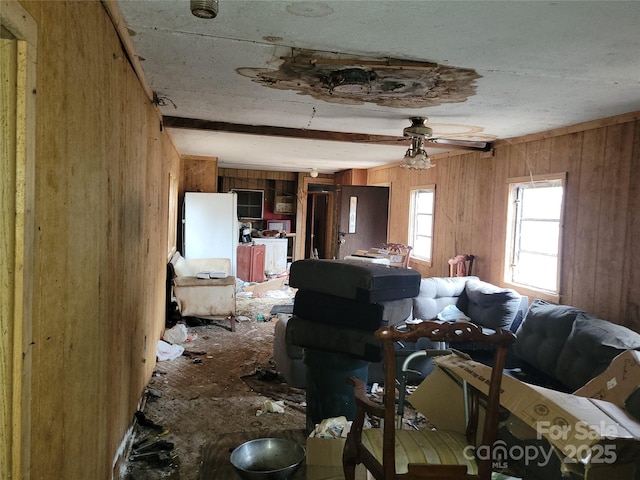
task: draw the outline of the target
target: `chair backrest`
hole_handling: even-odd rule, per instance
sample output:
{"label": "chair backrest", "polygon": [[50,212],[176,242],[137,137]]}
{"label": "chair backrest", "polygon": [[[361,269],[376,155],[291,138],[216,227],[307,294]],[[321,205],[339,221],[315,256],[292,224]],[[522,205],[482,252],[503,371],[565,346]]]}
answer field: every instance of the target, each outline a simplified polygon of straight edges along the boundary
{"label": "chair backrest", "polygon": [[460,254],[448,259],[449,271],[449,277],[464,276],[471,276],[472,274],[474,260],[476,256],[469,254]]}
{"label": "chair backrest", "polygon": [[[424,321],[417,324],[399,325],[391,327],[382,327],[375,332],[376,337],[382,341],[384,352],[385,386],[395,386],[396,372],[394,342],[415,342],[420,338],[425,337],[433,341],[452,343],[451,347],[455,349],[455,342],[473,342],[494,344],[496,348],[486,403],[486,409],[481,444],[492,448],[497,437],[498,423],[500,411],[500,387],[508,348],[515,340],[515,336],[512,332],[504,330],[485,330],[471,322],[461,321],[452,322]],[[385,391],[384,400],[383,465],[394,465],[395,425],[396,404],[395,392],[392,387]],[[470,417],[466,433],[467,441],[475,446],[478,422],[479,404],[478,391],[470,395],[471,403],[469,407]],[[491,456],[487,456],[486,460],[478,459],[480,478],[484,478],[481,472],[491,472]]]}
{"label": "chair backrest", "polygon": [[404,255],[403,262],[403,267],[408,269],[411,249],[412,251],[412,246],[410,246],[398,243],[382,243],[381,248],[386,250],[393,254]]}

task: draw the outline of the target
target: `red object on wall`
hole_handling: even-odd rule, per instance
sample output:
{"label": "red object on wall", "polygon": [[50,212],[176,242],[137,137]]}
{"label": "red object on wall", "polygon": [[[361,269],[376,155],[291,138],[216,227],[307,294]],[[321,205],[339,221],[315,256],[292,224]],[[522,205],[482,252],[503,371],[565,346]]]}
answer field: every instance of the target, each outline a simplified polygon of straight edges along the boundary
{"label": "red object on wall", "polygon": [[237,250],[237,276],[238,278],[247,282],[260,282],[264,281],[265,256],[266,246],[264,245],[238,245]]}

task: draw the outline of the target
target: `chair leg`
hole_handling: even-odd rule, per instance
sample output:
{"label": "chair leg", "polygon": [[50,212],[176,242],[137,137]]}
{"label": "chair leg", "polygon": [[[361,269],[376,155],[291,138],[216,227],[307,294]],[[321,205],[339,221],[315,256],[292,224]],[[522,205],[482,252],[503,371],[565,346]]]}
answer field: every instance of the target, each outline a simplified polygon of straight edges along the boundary
{"label": "chair leg", "polygon": [[352,450],[350,447],[348,440],[343,451],[343,469],[345,480],[355,480],[355,472],[357,464],[356,456],[354,455]]}
{"label": "chair leg", "polygon": [[236,320],[235,315],[231,315],[230,318],[230,324],[231,332],[235,332],[236,330]]}
{"label": "chair leg", "polygon": [[344,476],[345,480],[355,480],[355,476],[356,464],[354,463],[350,463],[348,464],[343,464],[343,468]]}

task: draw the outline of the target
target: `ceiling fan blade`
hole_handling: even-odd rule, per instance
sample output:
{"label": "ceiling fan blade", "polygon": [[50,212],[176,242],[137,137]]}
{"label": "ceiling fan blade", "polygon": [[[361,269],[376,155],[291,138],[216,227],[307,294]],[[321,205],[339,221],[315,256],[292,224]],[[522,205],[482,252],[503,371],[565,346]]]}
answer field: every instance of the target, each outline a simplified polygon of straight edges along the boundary
{"label": "ceiling fan blade", "polygon": [[458,147],[464,149],[480,151],[490,151],[493,147],[492,142],[469,140],[456,139],[434,138],[429,139],[425,139],[425,143],[437,144]]}

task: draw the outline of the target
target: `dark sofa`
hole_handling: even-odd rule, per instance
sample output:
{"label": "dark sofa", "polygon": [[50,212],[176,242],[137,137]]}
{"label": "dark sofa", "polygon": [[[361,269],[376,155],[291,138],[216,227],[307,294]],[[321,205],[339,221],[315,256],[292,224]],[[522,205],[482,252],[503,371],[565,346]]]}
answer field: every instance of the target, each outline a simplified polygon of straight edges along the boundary
{"label": "dark sofa", "polygon": [[537,298],[532,302],[523,321],[516,332],[517,339],[513,346],[513,359],[518,368],[511,373],[530,383],[566,392],[573,392],[606,369],[614,357],[628,349],[640,350],[640,334],[627,328],[596,317],[572,306],[552,304]]}
{"label": "dark sofa", "polygon": [[[531,304],[524,319],[517,330],[517,338],[512,348],[511,361],[516,367],[506,372],[525,382],[568,393],[573,392],[604,371],[616,356],[628,349],[640,350],[640,334],[625,327],[598,318],[572,306],[552,304],[536,298]],[[517,461],[510,461],[511,473],[525,480],[558,480],[579,479],[583,476],[572,471],[576,466],[563,464],[555,454],[546,465],[528,464]],[[509,428],[507,423],[499,431],[500,440],[510,447],[548,449],[550,445],[543,439],[521,438]],[[638,411],[638,406],[627,406],[628,411]]]}

